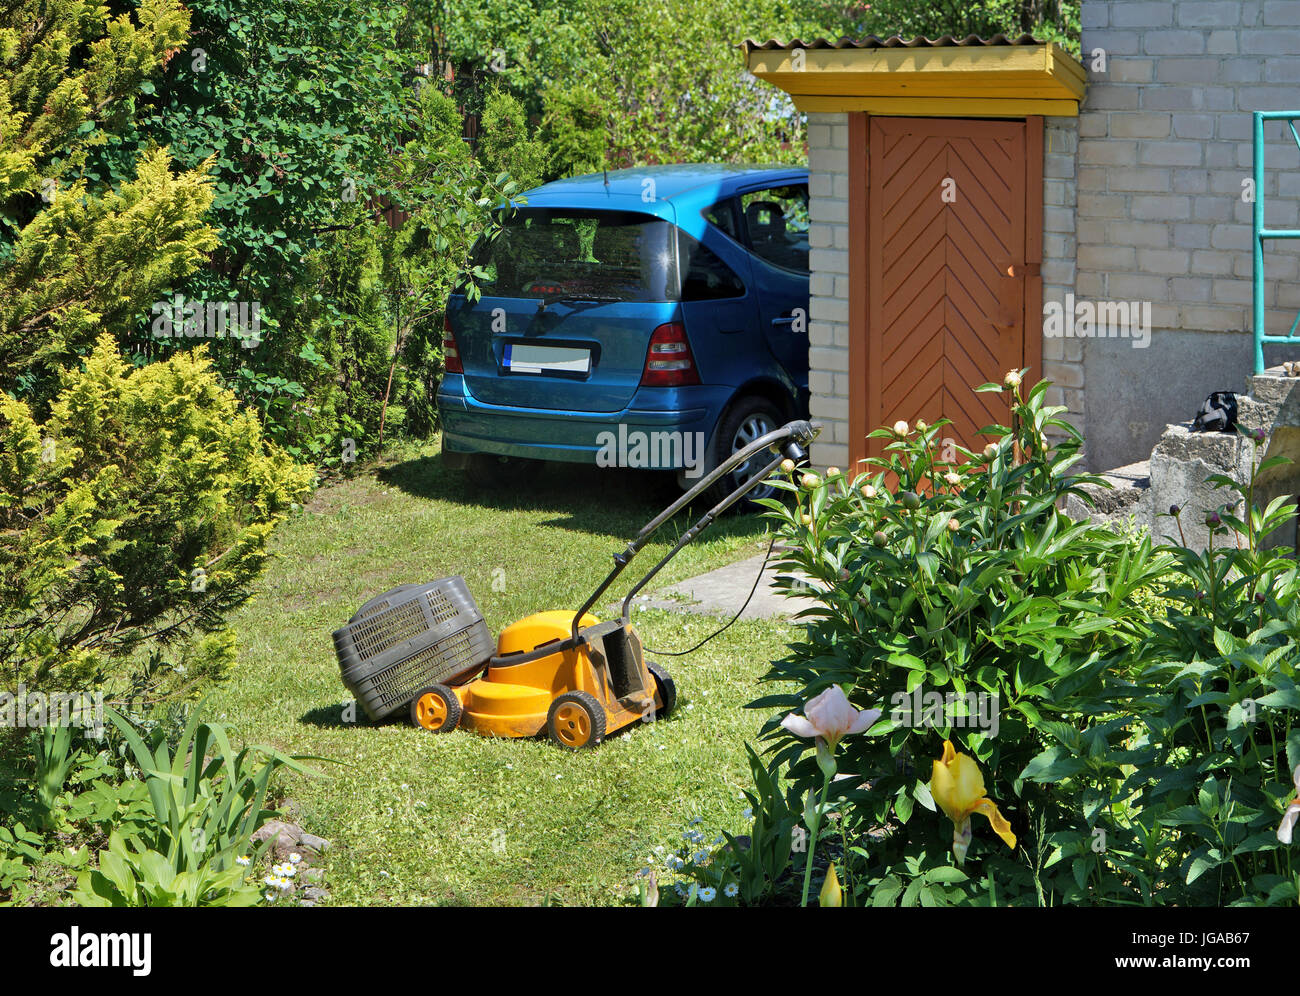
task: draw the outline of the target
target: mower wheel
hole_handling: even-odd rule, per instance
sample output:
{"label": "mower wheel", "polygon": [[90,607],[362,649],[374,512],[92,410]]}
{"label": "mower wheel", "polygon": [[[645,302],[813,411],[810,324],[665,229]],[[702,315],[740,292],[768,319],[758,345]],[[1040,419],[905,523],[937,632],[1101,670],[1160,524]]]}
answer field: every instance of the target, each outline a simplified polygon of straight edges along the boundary
{"label": "mower wheel", "polygon": [[590,694],[584,691],[573,691],[558,696],[552,703],[548,713],[547,730],[550,740],[559,746],[575,750],[587,747],[594,747],[604,739],[606,731],[606,714],[599,702]]}
{"label": "mower wheel", "polygon": [[421,689],[411,702],[410,715],[412,724],[420,728],[436,733],[449,732],[457,727],[461,719],[462,709],[459,699],[449,687],[441,684],[435,684]]}
{"label": "mower wheel", "polygon": [[675,682],[666,669],[657,663],[647,660],[646,665],[653,678],[661,700],[663,704],[656,715],[656,719],[666,717],[675,709],[677,694]]}

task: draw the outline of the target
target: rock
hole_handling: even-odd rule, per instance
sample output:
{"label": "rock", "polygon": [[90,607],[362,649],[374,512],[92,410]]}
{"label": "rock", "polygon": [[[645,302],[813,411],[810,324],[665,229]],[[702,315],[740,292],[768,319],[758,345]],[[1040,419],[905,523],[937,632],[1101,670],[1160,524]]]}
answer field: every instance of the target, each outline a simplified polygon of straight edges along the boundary
{"label": "rock", "polygon": [[289,854],[297,850],[303,831],[295,824],[276,819],[272,819],[256,830],[251,838],[255,845],[267,840],[274,840],[269,849],[276,861],[286,860]]}
{"label": "rock", "polygon": [[[1300,459],[1300,382],[1290,371],[1274,368],[1248,379],[1247,392],[1238,395],[1238,423],[1245,432],[1264,430],[1268,443],[1257,448],[1241,433],[1192,433],[1188,424],[1168,425],[1149,461],[1104,473],[1115,489],[1083,488],[1093,500],[1091,505],[1071,495],[1064,509],[1073,519],[1120,523],[1132,516],[1138,525],[1149,528],[1155,542],[1183,543],[1194,550],[1206,549],[1210,535],[1205,523],[1205,513],[1233,504],[1234,494],[1205,483],[1206,476],[1220,473],[1245,485],[1255,462],[1272,455]],[[1255,503],[1262,509],[1272,498],[1300,496],[1300,463],[1289,463],[1263,472],[1256,481]],[[1262,545],[1295,548],[1299,539],[1294,521],[1265,538]],[[1181,507],[1181,525],[1167,514],[1172,504]],[[1222,534],[1223,541],[1234,542],[1230,535]]]}
{"label": "rock", "polygon": [[312,868],[308,867],[301,870],[298,877],[305,883],[314,884],[324,883],[324,870],[317,868]]}
{"label": "rock", "polygon": [[299,843],[304,847],[319,853],[326,851],[330,846],[330,842],[326,839],[312,834],[300,832]]}
{"label": "rock", "polygon": [[320,887],[310,886],[303,890],[302,894],[305,901],[309,901],[313,903],[324,901],[329,898],[329,891]]}
{"label": "rock", "polygon": [[302,835],[302,831],[300,827],[282,820],[271,819],[252,833],[252,840],[259,843],[275,835],[294,842],[298,841]]}

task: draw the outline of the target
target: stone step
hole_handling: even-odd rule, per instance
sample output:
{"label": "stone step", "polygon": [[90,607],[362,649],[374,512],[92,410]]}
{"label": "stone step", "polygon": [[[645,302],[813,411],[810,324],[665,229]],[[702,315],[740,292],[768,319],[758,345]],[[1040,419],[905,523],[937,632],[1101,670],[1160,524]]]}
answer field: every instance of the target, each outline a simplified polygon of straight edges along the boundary
{"label": "stone step", "polygon": [[[1102,473],[1113,489],[1091,486],[1084,489],[1093,500],[1092,507],[1072,496],[1065,509],[1072,517],[1100,522],[1121,522],[1132,518],[1136,524],[1148,528],[1156,541],[1184,542],[1193,549],[1204,549],[1210,539],[1205,514],[1231,504],[1238,496],[1205,480],[1219,473],[1246,484],[1255,464],[1267,456],[1284,455],[1295,462],[1267,471],[1256,480],[1256,502],[1261,508],[1278,495],[1300,495],[1300,389],[1300,369],[1277,367],[1248,379],[1248,393],[1238,396],[1238,424],[1246,431],[1261,429],[1268,435],[1260,446],[1240,433],[1191,432],[1191,422],[1168,425],[1149,460]],[[1265,545],[1297,547],[1295,523],[1265,539]],[[1168,514],[1172,506],[1180,507],[1180,523]]]}

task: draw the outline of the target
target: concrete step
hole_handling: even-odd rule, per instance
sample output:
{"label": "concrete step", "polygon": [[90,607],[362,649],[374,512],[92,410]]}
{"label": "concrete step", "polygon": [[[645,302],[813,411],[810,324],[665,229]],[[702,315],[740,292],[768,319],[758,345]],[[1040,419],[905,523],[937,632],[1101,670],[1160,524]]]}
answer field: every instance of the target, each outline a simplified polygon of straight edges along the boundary
{"label": "concrete step", "polygon": [[[1263,428],[1267,438],[1259,445],[1240,433],[1193,433],[1190,422],[1168,425],[1149,460],[1103,473],[1114,489],[1084,488],[1094,500],[1091,508],[1077,498],[1071,498],[1065,509],[1072,517],[1100,522],[1120,522],[1132,518],[1136,524],[1147,527],[1156,541],[1184,542],[1193,549],[1205,549],[1210,535],[1204,520],[1207,512],[1233,503],[1236,494],[1205,482],[1210,475],[1223,474],[1245,485],[1256,463],[1271,455],[1285,455],[1295,462],[1267,471],[1256,479],[1256,502],[1261,508],[1278,495],[1300,495],[1300,389],[1300,366],[1273,369],[1248,379],[1247,394],[1238,395],[1238,423],[1247,432]],[[1295,523],[1267,538],[1265,545],[1297,547]],[[1181,509],[1181,528],[1167,512],[1175,505]]]}

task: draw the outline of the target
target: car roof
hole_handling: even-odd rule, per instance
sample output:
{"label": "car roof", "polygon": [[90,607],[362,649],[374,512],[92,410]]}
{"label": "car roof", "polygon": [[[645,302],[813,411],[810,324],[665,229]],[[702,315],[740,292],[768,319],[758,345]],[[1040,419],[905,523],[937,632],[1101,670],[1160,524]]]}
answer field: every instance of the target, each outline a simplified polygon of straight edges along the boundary
{"label": "car roof", "polygon": [[603,208],[640,211],[672,219],[677,215],[696,212],[754,183],[805,181],[808,175],[807,167],[789,165],[673,164],[636,167],[557,180],[527,191],[520,195],[529,207]]}

